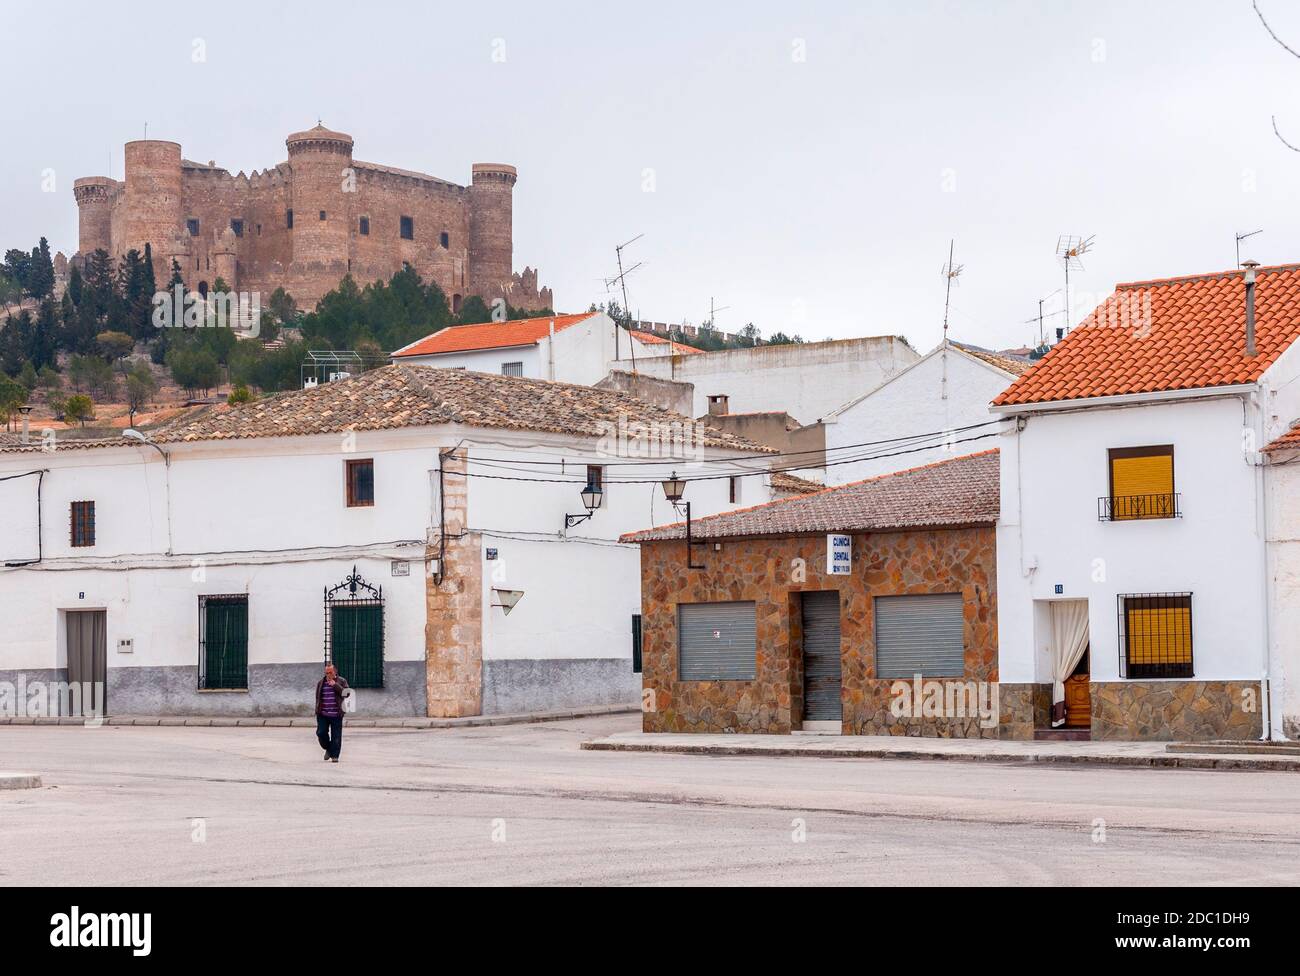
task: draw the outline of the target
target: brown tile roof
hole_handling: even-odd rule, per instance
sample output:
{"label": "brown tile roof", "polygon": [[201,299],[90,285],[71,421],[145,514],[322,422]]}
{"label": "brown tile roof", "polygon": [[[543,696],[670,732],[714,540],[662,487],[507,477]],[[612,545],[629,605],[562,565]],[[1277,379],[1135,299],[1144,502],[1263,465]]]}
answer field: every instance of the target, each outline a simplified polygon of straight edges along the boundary
{"label": "brown tile roof", "polygon": [[[726,512],[692,521],[692,536],[701,539],[735,538],[840,532],[885,531],[994,524],[999,516],[999,456],[993,449],[794,497],[778,499],[758,506]],[[634,543],[685,539],[685,524],[681,522],[625,534],[620,541]]]}
{"label": "brown tile roof", "polygon": [[[160,444],[307,435],[452,424],[600,437],[621,420],[649,425],[692,424],[687,418],[624,393],[577,385],[419,365],[397,364],[375,369],[351,378],[303,390],[270,395],[245,404],[220,404],[201,408],[149,430],[151,439]],[[745,452],[775,453],[773,448],[701,424],[704,446]],[[59,448],[121,446],[120,438],[79,444],[61,442]],[[28,447],[0,447],[0,451],[39,450],[39,443]]]}
{"label": "brown tile roof", "polygon": [[557,333],[600,313],[587,312],[579,314],[545,316],[536,318],[455,326],[445,328],[394,352],[393,359],[457,352],[535,345],[548,335],[552,326]]}
{"label": "brown tile roof", "polygon": [[956,342],[951,343],[966,353],[1014,376],[1019,376],[1029,369],[1034,363],[1021,359],[1017,359],[1007,355]]}
{"label": "brown tile roof", "polygon": [[994,400],[994,405],[1013,405],[1149,392],[1195,389],[1254,382],[1300,334],[1300,264],[1257,269],[1256,304],[1257,356],[1245,356],[1245,286],[1239,269],[1190,277],[1119,284],[1112,295],[1036,364]]}
{"label": "brown tile roof", "polygon": [[1293,450],[1300,450],[1300,420],[1285,433],[1263,448],[1264,453],[1272,453]]}
{"label": "brown tile roof", "polygon": [[773,489],[800,494],[806,494],[823,490],[826,486],[819,483],[782,472],[772,474],[770,478],[770,484]]}
{"label": "brown tile roof", "polygon": [[635,330],[629,330],[632,336],[644,343],[650,345],[668,344],[674,353],[687,355],[701,353],[703,350],[670,340],[651,333]]}

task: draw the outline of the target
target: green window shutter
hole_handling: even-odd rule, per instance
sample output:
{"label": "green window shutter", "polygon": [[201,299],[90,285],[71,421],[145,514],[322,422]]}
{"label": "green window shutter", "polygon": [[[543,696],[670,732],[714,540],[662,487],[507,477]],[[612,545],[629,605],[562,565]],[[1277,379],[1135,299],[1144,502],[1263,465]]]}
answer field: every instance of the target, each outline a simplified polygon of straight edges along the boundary
{"label": "green window shutter", "polygon": [[201,686],[206,689],[247,689],[248,604],[246,598],[212,598],[204,601],[204,623],[203,680]]}
{"label": "green window shutter", "polygon": [[331,659],[344,679],[354,688],[383,688],[383,609],[381,605],[365,605],[361,606],[335,605],[331,607],[330,627]]}

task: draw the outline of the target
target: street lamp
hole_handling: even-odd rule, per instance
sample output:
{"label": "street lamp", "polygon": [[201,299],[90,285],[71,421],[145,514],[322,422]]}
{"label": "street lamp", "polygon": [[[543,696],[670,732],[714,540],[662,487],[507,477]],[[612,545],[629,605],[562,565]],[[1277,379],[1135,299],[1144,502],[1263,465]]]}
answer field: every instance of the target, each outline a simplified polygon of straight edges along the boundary
{"label": "street lamp", "polygon": [[34,408],[29,404],[25,404],[18,407],[22,420],[21,443],[25,445],[29,442],[29,416]]}
{"label": "street lamp", "polygon": [[586,510],[585,514],[577,515],[565,514],[565,530],[591,518],[595,510],[600,506],[603,495],[602,486],[592,483],[588,483],[579,494]]}
{"label": "street lamp", "polygon": [[124,439],[131,440],[152,447],[162,455],[165,465],[165,485],[167,508],[167,523],[168,545],[166,555],[170,557],[173,553],[172,526],[172,514],[170,480],[170,457],[168,453],[145,433],[133,428],[126,428],[122,434]]}
{"label": "street lamp", "polygon": [[682,502],[687,481],[678,477],[674,470],[669,479],[660,482],[666,498],[679,513],[684,513],[686,526],[687,568],[692,569],[704,569],[706,566],[694,564],[692,560],[693,548],[691,514],[691,502]]}

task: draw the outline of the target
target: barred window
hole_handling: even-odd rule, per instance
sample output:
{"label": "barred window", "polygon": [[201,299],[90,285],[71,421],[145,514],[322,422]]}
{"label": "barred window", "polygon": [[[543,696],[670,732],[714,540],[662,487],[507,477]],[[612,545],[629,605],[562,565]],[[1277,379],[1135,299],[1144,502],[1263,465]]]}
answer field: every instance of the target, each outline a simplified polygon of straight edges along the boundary
{"label": "barred window", "polygon": [[93,547],[95,543],[95,501],[73,501],[70,507],[70,544],[74,547]]}
{"label": "barred window", "polygon": [[523,377],[523,362],[521,361],[503,363],[501,367],[501,375],[513,377]]}
{"label": "barred window", "polygon": [[1191,593],[1154,593],[1150,594],[1119,594],[1118,601],[1120,664],[1121,676],[1128,678],[1193,678],[1193,637],[1191,603]]}
{"label": "barred window", "polygon": [[363,216],[359,218],[359,233],[363,236],[368,236],[370,231],[370,223],[368,217]]}
{"label": "barred window", "polygon": [[360,459],[345,461],[346,489],[347,507],[368,507],[374,505],[374,482],[373,459]]}
{"label": "barred window", "polygon": [[400,216],[400,238],[407,240],[413,240],[414,236],[413,227],[413,218],[409,216]]}
{"label": "barred window", "polygon": [[208,595],[199,597],[200,611],[199,688],[205,690],[243,690],[248,688],[248,597],[244,594],[231,595]]}

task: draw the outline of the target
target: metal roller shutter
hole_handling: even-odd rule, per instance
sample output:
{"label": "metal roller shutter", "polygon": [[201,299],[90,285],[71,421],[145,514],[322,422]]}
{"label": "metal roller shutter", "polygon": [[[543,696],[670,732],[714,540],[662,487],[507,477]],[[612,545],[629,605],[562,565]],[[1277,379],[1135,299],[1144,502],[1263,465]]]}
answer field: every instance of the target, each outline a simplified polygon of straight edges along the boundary
{"label": "metal roller shutter", "polygon": [[960,676],[964,674],[963,601],[960,593],[907,596],[877,597],[875,601],[876,678],[910,678],[917,674],[925,676]]}
{"label": "metal roller shutter", "polygon": [[756,669],[756,645],[755,602],[680,604],[678,610],[679,659],[678,678],[684,681],[733,680],[754,680]]}
{"label": "metal roller shutter", "polygon": [[842,719],[841,696],[840,600],[838,591],[825,592],[810,592],[802,594],[803,655],[804,663],[804,719],[811,721],[838,721]]}

